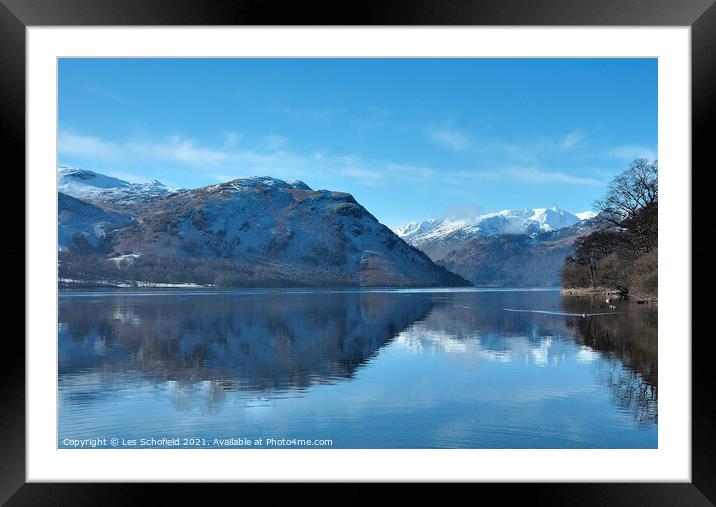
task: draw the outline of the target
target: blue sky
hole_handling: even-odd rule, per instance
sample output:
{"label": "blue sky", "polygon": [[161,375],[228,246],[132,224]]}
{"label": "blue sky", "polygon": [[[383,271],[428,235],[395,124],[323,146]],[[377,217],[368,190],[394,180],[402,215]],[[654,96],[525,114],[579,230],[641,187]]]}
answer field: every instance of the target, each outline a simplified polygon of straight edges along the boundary
{"label": "blue sky", "polygon": [[303,180],[312,187],[350,192],[382,222],[392,227],[411,220],[435,217],[463,217],[510,208],[559,206],[570,211],[585,211],[604,192],[607,183],[636,157],[657,158],[657,59],[61,59],[59,63],[59,162],[135,181],[159,180],[168,185],[191,188],[252,175]]}

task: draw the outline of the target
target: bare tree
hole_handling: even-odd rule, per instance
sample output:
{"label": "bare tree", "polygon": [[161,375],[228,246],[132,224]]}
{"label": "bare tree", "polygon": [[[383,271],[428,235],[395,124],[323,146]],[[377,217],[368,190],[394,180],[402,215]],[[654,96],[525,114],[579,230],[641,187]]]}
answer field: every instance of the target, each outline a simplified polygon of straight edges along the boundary
{"label": "bare tree", "polygon": [[571,262],[586,267],[589,272],[589,277],[593,288],[597,287],[599,263],[602,259],[611,253],[616,249],[618,242],[617,237],[614,233],[607,231],[596,231],[588,235],[580,237],[575,240],[575,250],[570,259]]}
{"label": "bare tree", "polygon": [[628,169],[616,177],[609,183],[606,195],[594,203],[594,209],[606,220],[614,225],[620,225],[625,219],[634,219],[639,211],[658,202],[658,162],[645,159],[635,159]]}
{"label": "bare tree", "polygon": [[629,168],[610,182],[605,196],[594,203],[594,209],[599,212],[601,226],[589,235],[578,238],[574,244],[574,253],[566,259],[561,275],[562,283],[571,286],[603,286],[618,290],[624,298],[632,292],[632,285],[637,294],[656,296],[657,285],[658,206],[658,163],[638,158],[632,162]]}

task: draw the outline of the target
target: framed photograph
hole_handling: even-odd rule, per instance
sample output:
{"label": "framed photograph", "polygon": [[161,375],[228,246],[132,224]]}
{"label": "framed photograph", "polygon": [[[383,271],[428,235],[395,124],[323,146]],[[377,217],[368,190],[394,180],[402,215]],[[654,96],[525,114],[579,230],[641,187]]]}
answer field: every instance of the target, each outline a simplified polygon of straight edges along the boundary
{"label": "framed photograph", "polygon": [[350,19],[309,8],[272,9],[241,2],[123,4],[75,0],[54,4],[2,0],[2,103],[8,153],[16,155],[13,187],[25,187],[25,344],[11,343],[4,400],[2,497],[11,506],[57,501],[79,506],[140,497],[135,482],[430,482],[531,483],[519,491],[542,503],[708,505],[714,502],[714,405],[709,390],[709,339],[692,339],[692,319],[706,303],[691,297],[692,234],[707,215],[690,211],[706,188],[692,192],[692,166],[705,163],[709,142],[705,129],[714,111],[716,7],[710,1],[671,3],[565,2],[416,4],[400,1],[357,13]]}

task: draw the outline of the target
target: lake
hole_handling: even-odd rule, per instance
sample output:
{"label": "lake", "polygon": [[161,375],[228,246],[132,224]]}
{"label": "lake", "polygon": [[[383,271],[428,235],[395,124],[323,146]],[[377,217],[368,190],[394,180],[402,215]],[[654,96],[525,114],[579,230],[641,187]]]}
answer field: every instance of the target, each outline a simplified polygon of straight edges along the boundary
{"label": "lake", "polygon": [[562,296],[558,290],[414,289],[156,290],[62,291],[59,298],[58,349],[58,447],[169,447],[362,448],[657,448],[657,307],[620,302],[613,311],[602,300]]}

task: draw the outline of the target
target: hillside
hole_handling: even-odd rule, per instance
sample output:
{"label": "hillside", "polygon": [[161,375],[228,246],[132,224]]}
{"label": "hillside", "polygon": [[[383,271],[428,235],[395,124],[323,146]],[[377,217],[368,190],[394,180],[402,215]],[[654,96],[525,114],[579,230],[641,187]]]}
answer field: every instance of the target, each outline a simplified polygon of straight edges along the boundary
{"label": "hillside", "polygon": [[525,287],[551,287],[560,285],[560,273],[566,257],[573,252],[575,239],[588,233],[596,226],[591,214],[581,214],[585,219],[558,208],[538,209],[508,210],[486,215],[475,221],[433,220],[422,222],[413,222],[395,230],[397,234],[426,253],[433,261],[462,276],[478,286]]}
{"label": "hillside", "polygon": [[[68,277],[78,269],[91,270],[95,277],[163,282],[185,282],[237,286],[396,286],[401,287],[466,286],[469,282],[437,265],[422,252],[404,242],[346,193],[312,189],[302,182],[287,182],[269,177],[251,177],[192,190],[155,192],[156,185],[145,192],[121,181],[88,189],[74,182],[59,187],[93,201],[84,204],[86,211],[82,231],[90,247],[79,248],[77,238],[69,242],[66,234],[60,236],[61,270]],[[90,231],[116,216],[112,211],[123,200],[130,222],[106,237],[100,246]],[[65,215],[61,213],[59,228],[67,228]],[[72,203],[77,207],[83,200],[75,198]],[[132,259],[128,262],[116,262],[117,258]],[[101,181],[97,172],[90,180]]]}

